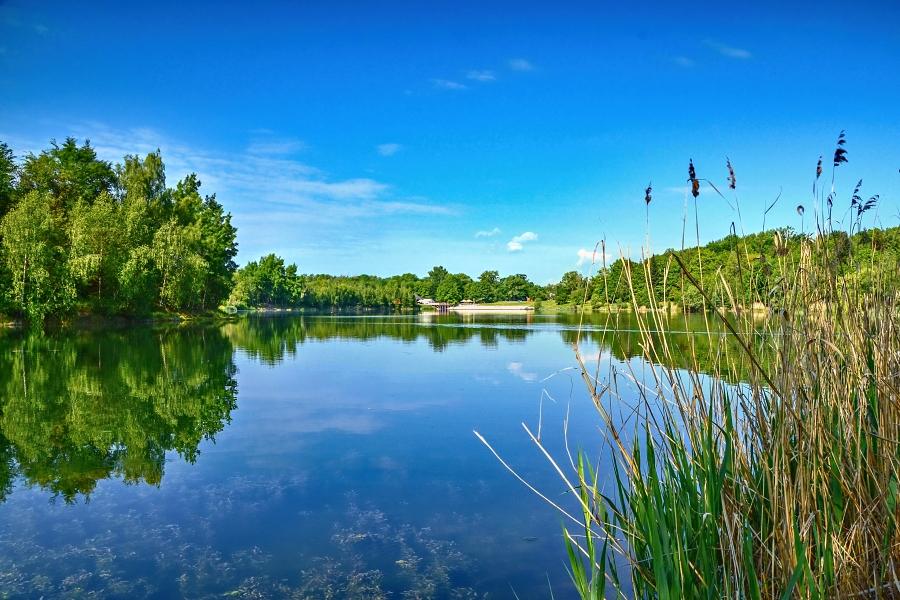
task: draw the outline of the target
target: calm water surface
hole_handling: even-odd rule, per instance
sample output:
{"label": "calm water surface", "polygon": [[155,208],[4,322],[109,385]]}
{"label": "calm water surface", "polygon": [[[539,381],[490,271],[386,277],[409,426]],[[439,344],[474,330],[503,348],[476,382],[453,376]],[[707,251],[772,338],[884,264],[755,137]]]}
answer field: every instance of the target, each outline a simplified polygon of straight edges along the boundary
{"label": "calm water surface", "polygon": [[[563,488],[520,426],[523,421],[536,428],[542,410],[543,438],[550,448],[562,451],[562,425],[567,409],[571,413],[570,444],[601,455],[601,426],[580,383],[571,346],[578,322],[574,316],[411,316],[245,318],[225,325],[83,330],[36,336],[12,329],[0,335],[0,597],[219,598],[343,597],[446,598],[522,598],[571,597],[559,516],[515,480],[471,433],[477,428],[530,482],[564,503]],[[583,352],[602,366],[644,368],[636,355],[639,341],[624,316],[617,333],[602,332],[605,317],[589,322]],[[681,318],[671,327],[691,329]]]}

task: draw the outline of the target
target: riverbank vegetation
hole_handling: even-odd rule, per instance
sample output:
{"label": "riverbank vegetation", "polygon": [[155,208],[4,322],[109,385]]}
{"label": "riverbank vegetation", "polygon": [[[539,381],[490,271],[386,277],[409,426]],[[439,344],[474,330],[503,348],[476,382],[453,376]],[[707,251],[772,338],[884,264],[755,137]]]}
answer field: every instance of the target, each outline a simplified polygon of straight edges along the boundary
{"label": "riverbank vegetation", "polygon": [[231,224],[231,217],[213,195],[201,195],[199,179],[189,174],[172,188],[167,186],[163,161],[159,151],[143,157],[127,155],[119,165],[100,160],[88,141],[80,146],[72,137],[37,154],[27,154],[19,165],[6,144],[0,146],[0,312],[40,323],[47,317],[63,318],[74,313],[145,315],[153,311],[198,312],[215,309],[230,291],[236,251],[236,230]]}
{"label": "riverbank vegetation", "polygon": [[441,266],[434,266],[423,279],[411,273],[383,278],[369,275],[339,276],[320,274],[300,274],[295,264],[286,265],[282,258],[271,253],[237,270],[234,277],[234,288],[228,300],[229,304],[238,308],[271,307],[325,310],[346,309],[408,310],[416,307],[416,296],[454,304],[466,299],[484,303],[520,301],[545,297],[547,290],[531,282],[526,275],[519,274],[501,277],[497,271],[485,271],[476,280],[463,273],[453,274]]}
{"label": "riverbank vegetation", "polygon": [[[698,274],[690,266],[711,256],[698,249],[663,254],[664,270],[648,260],[636,264],[625,260],[619,273],[604,272],[605,290],[622,290],[625,296],[608,295],[609,302],[629,299],[639,334],[643,366],[586,364],[575,338],[576,355],[586,387],[606,432],[599,451],[616,457],[610,469],[597,470],[597,457],[581,451],[554,458],[538,436],[529,433],[560,476],[572,502],[555,505],[566,519],[566,539],[574,583],[583,598],[895,598],[900,587],[900,306],[897,283],[896,232],[862,232],[862,220],[877,204],[877,198],[861,200],[858,186],[844,199],[823,187],[821,161],[808,205],[816,208],[815,233],[786,239],[783,232],[770,232],[721,246],[734,257]],[[701,305],[725,304],[729,309],[706,315],[712,327],[704,342],[716,360],[701,362],[698,350],[672,344],[664,311],[640,312],[642,289],[652,310],[667,301],[672,280],[684,301],[695,293]],[[779,305],[779,313],[762,320],[740,307],[748,302]],[[851,217],[839,231],[830,210],[845,202]],[[833,159],[836,172],[847,159],[843,133]],[[696,200],[701,188],[692,163],[688,177]],[[729,183],[734,187],[734,174],[728,164]]]}
{"label": "riverbank vegetation", "polygon": [[[646,310],[652,305],[670,310],[697,311],[736,303],[743,307],[780,308],[785,300],[768,293],[777,281],[776,260],[789,255],[796,262],[810,236],[785,228],[740,237],[734,233],[702,247],[675,252],[693,278],[705,281],[724,276],[739,295],[733,299],[715,289],[707,299],[693,286],[685,286],[672,270],[672,251],[638,261],[625,255],[587,275],[570,270],[556,283],[538,285],[523,274],[502,275],[487,269],[476,278],[435,265],[424,278],[410,273],[387,277],[305,274],[273,253],[236,268],[237,232],[228,214],[214,196],[201,194],[199,178],[192,174],[168,188],[163,160],[159,151],[140,157],[129,154],[117,165],[101,160],[89,143],[69,139],[17,161],[9,147],[0,142],[0,314],[39,323],[46,318],[63,319],[76,314],[143,316],[160,313],[204,313],[225,305],[237,308],[298,308],[323,311],[346,310],[402,311],[416,309],[416,296],[454,304],[466,299],[480,303],[534,301],[541,310]],[[872,276],[871,260],[896,261],[900,256],[900,228],[868,229],[850,227],[847,231],[831,230],[819,236],[840,275],[859,279],[859,285],[872,286]],[[874,199],[863,200],[856,186],[853,211]],[[624,285],[626,271],[631,273],[631,286]]]}

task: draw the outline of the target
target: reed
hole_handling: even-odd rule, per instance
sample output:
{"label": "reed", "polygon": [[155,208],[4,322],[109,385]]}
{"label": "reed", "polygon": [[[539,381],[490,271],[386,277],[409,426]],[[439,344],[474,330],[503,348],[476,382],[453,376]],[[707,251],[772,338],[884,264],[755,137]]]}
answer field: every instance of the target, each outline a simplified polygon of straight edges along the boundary
{"label": "reed", "polygon": [[[707,333],[718,358],[701,366],[695,349],[687,364],[666,332],[666,310],[640,311],[632,292],[643,347],[644,371],[632,373],[628,364],[602,372],[586,367],[577,341],[574,350],[585,385],[605,428],[605,448],[614,454],[612,472],[596,473],[590,456],[571,452],[563,459],[550,455],[537,436],[531,438],[557,471],[581,515],[566,512],[568,525],[576,517],[581,525],[564,531],[573,581],[582,598],[900,598],[900,489],[900,309],[896,260],[878,249],[875,235],[859,236],[862,214],[876,206],[877,198],[863,202],[857,187],[849,204],[849,237],[832,226],[830,209],[835,199],[833,180],[826,212],[816,210],[815,233],[786,239],[776,232],[774,261],[763,261],[738,245],[739,278],[720,273],[700,281],[678,253],[670,253],[663,277],[679,277],[684,287],[696,289],[710,308],[729,298],[726,309],[708,314],[727,328],[730,340]],[[653,269],[635,269],[627,260],[621,284],[634,291],[639,277],[653,291]],[[638,418],[626,430],[614,416],[625,403]],[[747,297],[770,308],[770,316],[762,320],[745,307]],[[834,168],[848,161],[843,131],[835,150]],[[814,184],[812,206],[824,206],[825,191]],[[700,182],[691,161],[689,182],[696,199]],[[735,174],[728,160],[728,188],[735,189]],[[619,394],[627,380],[637,393]],[[665,300],[651,297],[651,309]]]}

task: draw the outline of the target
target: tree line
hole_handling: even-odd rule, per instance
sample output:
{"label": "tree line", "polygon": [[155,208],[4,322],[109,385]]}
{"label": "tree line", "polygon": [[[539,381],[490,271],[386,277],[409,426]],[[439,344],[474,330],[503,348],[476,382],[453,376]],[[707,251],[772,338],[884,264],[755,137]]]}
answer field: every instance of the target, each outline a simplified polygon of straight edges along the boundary
{"label": "tree line", "polygon": [[[785,304],[781,295],[785,279],[799,261],[801,252],[812,251],[812,235],[797,232],[790,228],[781,228],[742,236],[733,234],[699,247],[668,251],[642,260],[620,257],[607,265],[601,265],[591,277],[575,271],[567,272],[547,293],[559,303],[586,304],[595,308],[613,305],[649,307],[653,302],[670,302],[690,311],[737,305],[745,307],[761,301],[768,307],[776,308]],[[836,273],[866,285],[870,284],[874,273],[898,275],[897,268],[900,264],[900,227],[856,230],[853,234],[839,229],[821,234],[817,251],[826,253]],[[681,260],[691,277],[702,285],[709,298],[703,296],[684,274],[675,257]],[[823,283],[821,300],[828,300],[829,288]]]}
{"label": "tree line", "polygon": [[[192,173],[169,188],[160,150],[143,156],[127,155],[117,165],[100,159],[89,143],[69,138],[36,154],[28,153],[18,162],[9,147],[0,141],[0,313],[39,323],[49,316],[59,318],[78,312],[108,315],[144,315],[154,311],[199,313],[226,305],[242,308],[273,307],[321,310],[399,310],[416,308],[416,296],[453,304],[466,300],[482,303],[550,299],[561,305],[651,305],[651,300],[672,302],[694,311],[708,304],[694,285],[687,284],[671,254],[677,255],[695,279],[709,283],[712,305],[749,304],[762,297],[777,305],[777,284],[783,259],[795,260],[808,237],[786,228],[742,236],[732,235],[700,247],[662,253],[640,261],[623,256],[589,274],[570,270],[558,282],[541,286],[521,274],[502,276],[495,270],[486,270],[476,278],[435,265],[424,278],[410,273],[388,277],[306,274],[272,253],[237,269],[237,231],[216,196],[201,194],[199,177]],[[863,279],[868,276],[867,257],[896,261],[900,256],[900,229],[861,229],[858,218],[856,231],[828,231],[825,246],[841,271]]]}
{"label": "tree line", "polygon": [[47,316],[60,317],[79,311],[103,314],[146,314],[156,310],[194,312],[217,308],[230,293],[237,249],[236,232],[229,215],[213,195],[201,195],[201,183],[195,174],[187,175],[172,188],[167,186],[164,163],[158,150],[145,156],[128,155],[115,165],[100,159],[88,141],[80,145],[73,137],[59,144],[52,140],[50,147],[37,154],[28,153],[19,163],[6,143],[0,143],[0,312],[23,317],[32,322],[42,322]]}
{"label": "tree line", "polygon": [[442,266],[436,266],[423,278],[410,273],[388,277],[366,275],[352,276],[337,276],[322,274],[301,274],[295,264],[286,265],[283,259],[271,253],[237,270],[234,276],[234,287],[228,300],[229,304],[238,308],[267,307],[317,309],[321,310],[365,308],[389,310],[413,309],[416,305],[416,296],[454,304],[466,299],[479,302],[518,301],[546,298],[546,289],[530,281],[526,275],[518,274],[501,277],[498,271],[485,271],[476,280],[464,273],[451,273]]}

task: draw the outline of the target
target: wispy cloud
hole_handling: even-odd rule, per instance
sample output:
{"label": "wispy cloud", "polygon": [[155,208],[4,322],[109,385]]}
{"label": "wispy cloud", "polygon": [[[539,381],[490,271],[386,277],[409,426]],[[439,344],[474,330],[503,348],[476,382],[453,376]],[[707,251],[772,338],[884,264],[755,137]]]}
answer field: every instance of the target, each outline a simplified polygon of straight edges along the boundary
{"label": "wispy cloud", "polygon": [[507,244],[507,249],[512,252],[522,251],[525,243],[539,239],[536,233],[530,231],[526,231],[519,235],[513,237]]}
{"label": "wispy cloud", "polygon": [[594,264],[601,265],[609,260],[609,254],[604,255],[603,251],[599,247],[592,250],[582,248],[577,251],[577,266],[581,266],[585,264]]}
{"label": "wispy cloud", "polygon": [[[365,222],[369,232],[372,218],[396,218],[406,216],[448,216],[456,214],[455,206],[433,203],[427,199],[400,195],[390,184],[370,178],[335,178],[315,167],[278,153],[250,152],[217,152],[189,144],[149,128],[115,129],[100,123],[85,123],[65,129],[79,139],[89,138],[100,158],[120,163],[125,154],[143,155],[161,148],[169,186],[188,173],[196,172],[203,183],[204,192],[216,194],[227,210],[231,211],[239,228],[242,258],[250,258],[243,253],[248,248],[253,252],[286,244],[297,235],[301,227],[309,235],[314,231],[318,240],[324,236],[336,245],[364,245],[371,236],[356,232],[349,224]],[[38,151],[46,145],[46,141],[36,140],[20,146],[20,152]]]}
{"label": "wispy cloud", "polygon": [[696,65],[694,60],[688,57],[681,55],[672,58],[672,62],[676,65],[683,68],[690,68]]}
{"label": "wispy cloud", "polygon": [[726,45],[713,40],[706,40],[704,43],[708,46],[716,51],[723,56],[730,58],[745,60],[753,57],[752,53],[745,49]]}
{"label": "wispy cloud", "polygon": [[447,90],[453,90],[458,91],[467,89],[467,85],[452,80],[442,79],[436,78],[431,80],[433,86],[438,89]]}
{"label": "wispy cloud", "polygon": [[492,70],[471,70],[467,72],[466,77],[468,79],[481,82],[489,82],[497,80],[495,74]]}
{"label": "wispy cloud", "polygon": [[597,253],[595,251],[589,250],[583,248],[578,250],[577,254],[578,258],[577,265],[580,266],[587,262],[594,263],[597,257]]}
{"label": "wispy cloud", "polygon": [[386,157],[393,156],[402,149],[401,145],[397,143],[384,143],[376,146],[376,149],[379,155]]}
{"label": "wispy cloud", "polygon": [[508,61],[508,65],[510,69],[521,72],[530,71],[534,70],[534,66],[529,60],[522,58],[513,58]]}
{"label": "wispy cloud", "polygon": [[256,155],[266,155],[273,156],[293,154],[307,149],[307,145],[302,140],[286,139],[259,139],[250,143],[247,148],[248,153]]}
{"label": "wispy cloud", "polygon": [[489,230],[482,230],[475,233],[475,238],[492,237],[497,235],[502,232],[499,227],[495,227]]}

